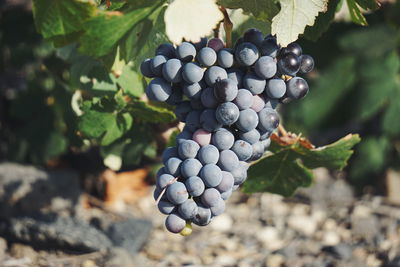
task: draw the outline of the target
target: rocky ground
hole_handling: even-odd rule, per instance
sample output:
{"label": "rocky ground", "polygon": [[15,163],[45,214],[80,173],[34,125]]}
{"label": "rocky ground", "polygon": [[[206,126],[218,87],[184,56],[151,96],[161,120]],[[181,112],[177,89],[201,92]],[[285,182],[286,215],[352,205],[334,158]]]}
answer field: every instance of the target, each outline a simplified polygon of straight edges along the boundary
{"label": "rocky ground", "polygon": [[[93,208],[83,210],[77,209],[73,215],[64,216],[50,222],[34,218],[36,227],[32,227],[31,218],[14,218],[8,223],[17,227],[9,227],[6,235],[5,222],[0,222],[0,266],[156,266],[236,266],[240,267],[275,266],[305,266],[309,267],[330,266],[400,266],[400,207],[390,203],[384,197],[365,195],[360,198],[354,197],[351,187],[342,179],[332,177],[323,169],[317,169],[316,174],[316,182],[311,188],[300,190],[293,198],[287,199],[268,193],[247,196],[237,191],[228,202],[225,214],[218,217],[207,227],[194,227],[192,235],[188,237],[171,234],[163,228],[164,216],[159,213],[150,194],[122,213]],[[66,234],[61,229],[66,225],[73,229],[80,229],[77,234]],[[32,242],[45,244],[50,240],[53,242],[55,248],[32,246]],[[90,242],[81,235],[88,234],[94,239]],[[33,231],[40,232],[36,235],[26,234]],[[60,237],[63,241],[54,240],[54,236]],[[71,249],[66,249],[65,244]]]}

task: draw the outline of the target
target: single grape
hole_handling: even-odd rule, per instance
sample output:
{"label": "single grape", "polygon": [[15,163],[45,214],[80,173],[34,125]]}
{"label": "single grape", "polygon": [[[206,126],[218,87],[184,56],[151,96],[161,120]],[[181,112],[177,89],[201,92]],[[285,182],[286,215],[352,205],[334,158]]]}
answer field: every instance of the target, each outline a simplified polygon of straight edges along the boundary
{"label": "single grape", "polygon": [[224,79],[217,81],[214,85],[214,94],[217,100],[221,102],[225,102],[232,101],[236,98],[238,92],[238,88],[236,82],[233,80],[226,78],[228,79]]}
{"label": "single grape", "polygon": [[202,147],[201,147],[198,153],[198,158],[203,165],[212,164],[217,164],[219,157],[219,152],[217,148],[213,145],[206,145]]}
{"label": "single grape", "polygon": [[203,204],[207,207],[211,207],[216,205],[220,199],[222,201],[220,193],[217,189],[213,188],[209,188],[205,190],[201,197],[201,200]]}
{"label": "single grape", "polygon": [[258,130],[254,129],[246,132],[240,132],[239,134],[239,138],[251,144],[253,144],[258,141],[259,141],[260,137],[260,132]]}
{"label": "single grape", "polygon": [[234,179],[231,173],[230,172],[222,171],[222,179],[219,185],[215,187],[215,188],[221,192],[225,192],[231,190],[234,184]]}
{"label": "single grape", "polygon": [[157,76],[161,77],[163,73],[162,74],[163,67],[167,61],[168,59],[168,58],[162,55],[156,55],[150,62],[150,67],[152,72]]}
{"label": "single grape", "polygon": [[185,62],[189,62],[193,60],[194,59],[196,55],[196,51],[195,47],[191,44],[187,42],[182,42],[176,49],[176,54],[177,58]]}
{"label": "single grape", "polygon": [[205,186],[203,181],[200,177],[196,176],[191,176],[193,177],[189,177],[185,182],[185,185],[189,194],[193,197],[197,197],[201,195],[204,191],[205,190]]}
{"label": "single grape", "polygon": [[186,221],[178,215],[176,214],[169,214],[166,219],[165,221],[165,225],[168,231],[172,232],[173,233],[179,233],[184,229],[186,225]]}
{"label": "single grape", "polygon": [[210,144],[211,138],[211,133],[203,129],[198,129],[193,133],[192,140],[193,140],[199,144],[201,146],[205,146],[209,144]]}
{"label": "single grape", "polygon": [[162,67],[162,74],[163,78],[169,82],[176,83],[178,83],[182,81],[182,63],[179,59],[173,58],[165,62],[165,63]]}
{"label": "single grape", "polygon": [[167,187],[166,194],[169,201],[175,204],[181,204],[187,200],[189,195],[188,194],[186,187],[183,183],[179,182],[175,182]]}
{"label": "single grape", "polygon": [[278,127],[280,119],[278,114],[275,110],[267,108],[264,108],[264,109],[260,111],[258,115],[259,117],[259,125],[258,125],[261,130],[272,132]]}
{"label": "single grape", "polygon": [[232,171],[237,168],[239,164],[239,160],[236,154],[231,150],[224,150],[220,152],[220,155],[219,160],[217,164],[223,171]]}
{"label": "single grape", "polygon": [[249,73],[245,75],[243,79],[243,84],[244,88],[248,89],[253,95],[262,93],[264,91],[266,84],[266,80],[257,76],[257,75],[253,73]]}
{"label": "single grape", "polygon": [[218,63],[218,65],[224,68],[229,68],[233,66],[234,64],[234,52],[232,49],[228,48],[224,48],[224,49],[219,50],[217,57]]}
{"label": "single grape", "polygon": [[182,90],[180,86],[177,86],[177,84],[173,84],[172,88],[172,92],[168,99],[165,102],[170,105],[178,105],[181,101],[182,103],[182,94],[183,96]]}
{"label": "single grape", "polygon": [[182,71],[182,76],[185,81],[191,84],[193,83],[197,83],[201,81],[203,77],[204,73],[203,69],[196,63],[193,62],[189,62],[184,65]]}
{"label": "single grape", "polygon": [[207,46],[211,48],[216,52],[217,52],[222,49],[223,49],[225,45],[224,46],[224,42],[220,39],[218,38],[213,38],[209,40]]}
{"label": "single grape", "polygon": [[287,94],[290,98],[295,99],[300,99],[304,97],[305,97],[309,90],[309,87],[307,83],[303,78],[299,77],[295,77],[291,79],[290,79],[287,84]]}
{"label": "single grape", "polygon": [[176,136],[176,142],[178,145],[182,142],[186,140],[188,140],[192,139],[192,134],[193,136],[192,132],[187,129],[184,129],[183,131]]}
{"label": "single grape", "polygon": [[181,173],[184,177],[188,178],[193,176],[197,176],[199,173],[203,165],[201,164],[199,160],[193,158],[187,159],[181,163]]}
{"label": "single grape", "polygon": [[201,93],[201,102],[203,105],[205,107],[210,109],[215,108],[218,106],[218,102],[214,94],[214,89],[212,88],[205,88]]}
{"label": "single grape", "polygon": [[311,56],[307,55],[302,55],[300,58],[301,63],[300,64],[300,72],[303,73],[308,73],[312,71],[314,67],[314,60]]}
{"label": "single grape", "polygon": [[243,84],[242,82],[243,80],[244,74],[245,76],[244,72],[239,69],[233,68],[231,68],[227,70],[227,74],[228,78],[234,80],[237,84],[238,88],[241,88]]}
{"label": "single grape", "polygon": [[215,51],[212,48],[208,47],[203,47],[199,52],[197,56],[197,59],[201,66],[208,67],[210,67],[216,63],[217,59],[217,55]]}
{"label": "single grape", "polygon": [[162,174],[157,180],[157,185],[162,189],[163,189],[169,185],[170,184],[171,184],[174,179],[174,176],[173,176],[169,174]]}
{"label": "single grape", "polygon": [[192,140],[185,140],[181,142],[178,147],[178,153],[181,159],[195,158],[197,154],[197,153],[200,148],[199,144]]}
{"label": "single grape", "polygon": [[170,96],[172,92],[171,84],[167,83],[164,79],[157,77],[156,76],[149,84],[146,89],[146,93],[147,95],[151,100],[163,102],[167,100]]}
{"label": "single grape", "polygon": [[220,150],[224,150],[229,149],[233,146],[235,138],[233,134],[229,131],[223,128],[222,128],[218,130],[212,135],[212,138],[211,143]]}
{"label": "single grape", "polygon": [[150,65],[151,59],[147,58],[149,59],[146,59],[141,63],[140,68],[141,73],[146,77],[151,78],[155,77],[155,75],[152,71]]}
{"label": "single grape", "polygon": [[176,206],[176,205],[167,200],[161,200],[160,202],[159,200],[158,207],[159,211],[164,214],[167,215],[173,212]]}
{"label": "single grape", "polygon": [[237,61],[240,65],[246,66],[250,66],[254,64],[257,60],[259,56],[259,52],[257,48],[254,44],[248,42],[244,42],[240,44],[236,47],[235,53],[235,57]]}
{"label": "single grape", "polygon": [[246,31],[243,36],[243,40],[246,42],[249,42],[257,46],[260,46],[264,38],[263,35],[263,33],[257,29],[253,28],[251,28]]}
{"label": "single grape", "polygon": [[250,108],[253,104],[254,98],[253,100],[253,95],[249,90],[245,89],[239,89],[236,97],[234,100],[234,102],[240,110],[242,110]]}
{"label": "single grape", "polygon": [[240,161],[238,166],[232,171],[231,172],[231,173],[234,178],[234,186],[232,189],[235,190],[235,185],[239,185],[243,183],[247,178],[247,169],[243,163],[243,161]]}
{"label": "single grape", "polygon": [[262,110],[265,106],[265,102],[263,97],[261,96],[263,95],[254,95],[253,98],[253,106],[252,104],[251,109],[255,111],[256,112],[258,112]]}
{"label": "single grape", "polygon": [[187,116],[186,117],[186,125],[187,129],[193,132],[197,130],[201,126],[200,123],[200,118],[201,112],[198,110],[194,110],[190,112],[189,112]]}
{"label": "single grape", "polygon": [[276,42],[276,39],[274,38],[265,38],[262,42],[260,46],[260,52],[262,56],[269,56],[275,58],[277,55],[279,50],[279,46]]}
{"label": "single grape", "polygon": [[219,123],[216,118],[214,109],[207,109],[203,111],[200,117],[200,121],[202,128],[210,132],[213,132],[218,129],[222,127],[222,124]]}
{"label": "single grape", "polygon": [[177,157],[178,155],[178,151],[176,147],[169,147],[165,149],[162,154],[162,161],[165,165],[165,163],[169,158],[173,157]]}
{"label": "single grape", "polygon": [[224,200],[230,199],[229,198],[232,194],[232,189],[221,193],[221,198]]}
{"label": "single grape", "polygon": [[189,84],[185,83],[183,86],[183,91],[184,95],[191,99],[193,98],[196,99],[200,99],[202,91],[202,88],[200,84],[199,83],[195,83]]}
{"label": "single grape", "polygon": [[259,58],[255,64],[254,69],[257,75],[262,78],[265,79],[269,79],[275,75],[277,71],[277,65],[273,58],[269,56],[263,56]]}
{"label": "single grape", "polygon": [[294,76],[299,70],[300,66],[300,60],[298,56],[293,53],[287,53],[282,56],[279,59],[277,64],[279,72],[282,74]]}
{"label": "single grape", "polygon": [[187,115],[192,109],[189,101],[183,101],[176,106],[175,110],[175,114],[179,121],[185,122],[185,119]]}
{"label": "single grape", "polygon": [[229,126],[233,124],[238,120],[239,116],[239,109],[234,103],[230,102],[226,102],[221,104],[220,104],[216,110],[216,117],[217,121],[223,125]]}
{"label": "single grape", "polygon": [[256,143],[252,145],[253,149],[253,153],[251,159],[253,161],[257,160],[263,156],[265,149],[264,151],[264,146],[262,142],[256,142]]}
{"label": "single grape", "polygon": [[198,211],[196,215],[192,218],[193,223],[199,226],[203,226],[207,225],[211,222],[211,218],[212,214],[211,215],[211,210],[203,205],[198,203]]}
{"label": "single grape", "polygon": [[222,196],[214,206],[210,207],[211,212],[213,216],[217,216],[222,214],[223,212],[224,214],[225,208],[225,202],[222,198]]}
{"label": "single grape", "polygon": [[257,114],[254,110],[250,109],[246,109],[241,111],[240,112],[239,118],[235,124],[240,131],[247,132],[252,130],[256,128],[258,124],[258,118]]}
{"label": "single grape", "polygon": [[281,54],[283,54],[292,53],[300,57],[302,54],[302,49],[300,45],[296,43],[290,43],[287,47],[283,48],[282,47]]}
{"label": "single grape", "polygon": [[162,55],[168,58],[174,58],[175,56],[175,48],[172,44],[168,43],[163,43],[165,44],[160,44],[156,49],[155,53],[156,57],[158,55]]}
{"label": "single grape", "polygon": [[213,87],[214,85],[218,80],[227,79],[227,74],[226,70],[218,66],[213,66],[209,68],[208,68],[204,76],[206,82],[208,86]]}
{"label": "single grape", "polygon": [[231,149],[237,156],[240,161],[247,161],[251,157],[253,152],[252,145],[249,143],[243,140],[239,140],[241,139],[237,140],[236,140],[232,148]]}
{"label": "single grape", "polygon": [[204,165],[200,172],[200,176],[207,187],[214,187],[218,185],[221,181],[222,179],[222,175],[221,170],[217,165],[211,164],[206,164],[208,165]]}
{"label": "single grape", "polygon": [[286,84],[283,79],[278,78],[274,78],[276,79],[270,79],[267,83],[266,94],[267,92],[268,97],[275,99],[278,99],[284,96],[286,92]]}
{"label": "single grape", "polygon": [[178,210],[179,214],[185,219],[188,220],[192,218],[196,215],[198,211],[198,207],[195,201],[191,199],[188,199],[183,203],[179,205]]}
{"label": "single grape", "polygon": [[172,176],[176,177],[180,175],[180,166],[182,162],[182,160],[176,157],[173,157],[166,161],[165,167],[167,172],[168,173],[172,175]]}

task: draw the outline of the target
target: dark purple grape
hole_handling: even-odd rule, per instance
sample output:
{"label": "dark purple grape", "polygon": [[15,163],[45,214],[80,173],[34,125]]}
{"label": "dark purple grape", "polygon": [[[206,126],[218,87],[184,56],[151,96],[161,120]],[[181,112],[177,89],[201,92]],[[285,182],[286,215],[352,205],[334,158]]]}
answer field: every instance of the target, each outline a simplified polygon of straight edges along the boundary
{"label": "dark purple grape", "polygon": [[280,57],[278,61],[278,69],[281,74],[290,75],[294,75],[299,71],[300,67],[300,59],[296,54],[292,53],[287,53]]}

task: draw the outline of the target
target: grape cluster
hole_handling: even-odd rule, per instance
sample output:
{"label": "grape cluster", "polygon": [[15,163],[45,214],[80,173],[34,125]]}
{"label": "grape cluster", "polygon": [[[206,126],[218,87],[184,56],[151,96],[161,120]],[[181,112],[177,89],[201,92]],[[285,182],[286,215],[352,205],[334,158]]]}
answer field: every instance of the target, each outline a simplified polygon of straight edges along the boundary
{"label": "grape cluster", "polygon": [[300,46],[296,42],[282,48],[278,45],[275,37],[269,35],[265,37],[256,29],[249,29],[236,43],[233,49],[226,48],[222,40],[215,38],[208,40],[203,37],[199,43],[184,42],[175,48],[172,44],[162,44],[158,47],[154,58],[144,60],[140,66],[142,74],[149,78],[153,78],[146,88],[146,94],[150,100],[163,102],[176,106],[175,111],[177,118],[186,125],[183,130],[176,138],[176,146],[167,148],[162,155],[164,166],[157,172],[157,184],[154,196],[162,213],[168,215],[165,222],[166,228],[172,233],[180,233],[192,223],[201,226],[209,224],[212,218],[224,212],[225,202],[236,189],[246,180],[249,163],[262,157],[270,144],[270,135],[279,125],[279,118],[276,108],[279,103],[286,103],[303,97],[310,91],[307,83],[302,77],[296,77],[296,73],[309,73],[313,68],[314,62],[311,56],[303,54]]}

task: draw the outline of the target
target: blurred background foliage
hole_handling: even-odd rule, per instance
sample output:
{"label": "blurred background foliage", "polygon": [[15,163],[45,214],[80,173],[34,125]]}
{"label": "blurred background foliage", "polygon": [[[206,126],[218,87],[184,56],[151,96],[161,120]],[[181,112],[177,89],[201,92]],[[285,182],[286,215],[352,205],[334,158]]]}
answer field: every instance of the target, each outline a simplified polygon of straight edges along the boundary
{"label": "blurred background foliage", "polygon": [[[142,0],[134,10],[120,2],[114,2],[110,10],[121,10],[133,15],[130,27],[118,32],[110,30],[110,23],[118,25],[118,15],[110,21],[99,15],[91,24],[84,24],[91,29],[82,37],[91,42],[103,42],[99,49],[82,45],[78,49],[76,44],[63,45],[70,42],[79,35],[79,29],[68,34],[69,41],[58,37],[52,37],[51,42],[45,42],[35,29],[30,4],[15,4],[13,0],[0,3],[0,160],[5,160],[49,166],[68,163],[83,166],[92,164],[117,170],[131,169],[139,166],[157,164],[157,159],[167,142],[161,133],[176,125],[173,112],[166,106],[145,103],[140,99],[144,90],[144,79],[137,73],[138,63],[144,58],[151,56],[156,46],[167,39],[163,32],[164,24],[163,17],[164,7],[154,6],[148,18],[137,23],[133,20],[147,4]],[[311,92],[304,100],[282,107],[283,122],[287,130],[309,137],[316,145],[328,144],[349,133],[359,133],[363,138],[347,168],[349,180],[361,191],[365,186],[372,186],[379,193],[382,188],[385,172],[390,168],[400,168],[400,83],[399,79],[400,53],[400,3],[385,3],[377,12],[365,15],[370,26],[364,27],[344,21],[335,21],[317,42],[301,38],[300,43],[305,51],[313,56],[316,62],[316,70],[309,75]],[[258,20],[241,18],[233,34],[234,38],[250,27],[258,27],[268,33],[268,29]],[[99,41],[96,31],[110,38]],[[118,35],[118,47],[109,41]],[[132,39],[142,32],[137,42],[134,46]],[[140,110],[134,118],[131,114],[134,110]],[[333,1],[336,8],[339,1]]]}

